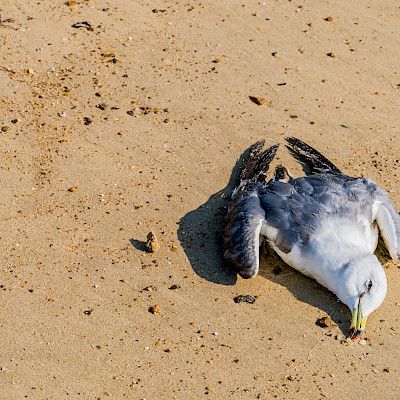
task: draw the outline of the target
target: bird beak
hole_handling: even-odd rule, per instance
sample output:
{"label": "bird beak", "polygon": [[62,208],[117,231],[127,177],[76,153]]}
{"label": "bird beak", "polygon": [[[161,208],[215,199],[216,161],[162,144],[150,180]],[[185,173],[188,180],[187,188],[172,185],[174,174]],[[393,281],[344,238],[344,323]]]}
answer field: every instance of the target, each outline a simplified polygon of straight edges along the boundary
{"label": "bird beak", "polygon": [[362,314],[360,305],[360,301],[358,301],[357,307],[353,310],[351,323],[350,328],[348,334],[348,338],[350,338],[355,341],[359,341],[365,329],[366,324],[367,320],[367,317],[363,317]]}

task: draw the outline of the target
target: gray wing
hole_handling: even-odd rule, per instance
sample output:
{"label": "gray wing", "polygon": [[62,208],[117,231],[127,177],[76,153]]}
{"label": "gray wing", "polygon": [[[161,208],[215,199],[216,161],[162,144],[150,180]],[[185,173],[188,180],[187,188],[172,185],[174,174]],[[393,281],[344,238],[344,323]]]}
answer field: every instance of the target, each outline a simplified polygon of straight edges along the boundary
{"label": "gray wing", "polygon": [[376,222],[377,223],[386,246],[392,259],[398,260],[400,257],[400,217],[389,197],[387,192],[382,189],[376,184],[369,180],[365,180],[366,185],[374,201],[373,206],[373,216]]}
{"label": "gray wing", "polygon": [[[306,181],[301,182],[297,179],[287,183],[281,182],[272,182],[260,192],[261,203],[265,213],[266,229],[264,230],[268,240],[274,244],[277,248],[286,254],[290,252],[295,244],[302,243],[306,243],[318,226],[318,206],[315,201],[311,196],[312,188]],[[296,189],[296,184],[301,186],[304,191]]]}
{"label": "gray wing", "polygon": [[257,275],[259,268],[259,242],[261,227],[265,217],[265,213],[260,204],[260,200],[256,190],[249,193],[240,193],[231,201],[226,218],[226,223],[223,235],[224,254],[224,258],[231,268],[232,268],[244,278],[250,278]]}
{"label": "gray wing", "polygon": [[286,254],[290,252],[295,244],[300,245],[306,244],[320,227],[322,222],[327,217],[335,215],[352,220],[356,220],[360,217],[366,218],[372,223],[374,218],[373,213],[374,200],[366,186],[365,180],[349,177],[344,175],[323,173],[290,180],[289,182],[273,182],[260,190],[261,205],[265,212],[265,221],[266,227],[276,228],[272,230],[264,229],[267,237],[278,249]]}
{"label": "gray wing", "polygon": [[312,234],[318,227],[318,205],[311,195],[314,188],[305,180],[299,179],[287,182],[273,181],[266,185],[262,185],[258,183],[248,184],[234,195],[229,207],[226,219],[226,224],[223,236],[225,252],[224,257],[228,264],[243,277],[248,278],[255,276],[259,269],[259,244],[261,229],[263,229],[262,233],[271,242],[284,253],[289,253],[296,243],[308,241]]}
{"label": "gray wing", "polygon": [[400,256],[400,217],[396,210],[387,193],[375,183],[367,179],[349,177],[345,175],[335,174],[317,174],[307,177],[298,179],[294,184],[296,190],[305,200],[305,208],[303,212],[307,217],[307,221],[314,225],[316,221],[313,218],[315,211],[318,215],[335,213],[342,216],[357,220],[361,217],[365,218],[372,224],[376,222],[392,259],[398,259]]}
{"label": "gray wing", "polygon": [[238,187],[234,190],[226,218],[226,224],[223,234],[224,258],[228,265],[235,270],[244,278],[250,278],[257,275],[259,268],[259,243],[261,227],[265,218],[265,213],[261,205],[257,190],[265,185],[265,178],[271,162],[275,156],[279,146],[274,145],[263,151],[264,141],[259,141],[249,148],[240,172],[240,181]]}

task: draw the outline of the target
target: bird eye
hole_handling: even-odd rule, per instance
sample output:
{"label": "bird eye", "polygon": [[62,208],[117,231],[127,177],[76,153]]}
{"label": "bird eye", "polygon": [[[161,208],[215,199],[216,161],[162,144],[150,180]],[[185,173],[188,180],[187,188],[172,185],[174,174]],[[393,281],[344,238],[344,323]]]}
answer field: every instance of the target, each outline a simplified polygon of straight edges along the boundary
{"label": "bird eye", "polygon": [[372,281],[370,281],[367,283],[367,287],[369,291],[371,289],[373,284],[372,285]]}

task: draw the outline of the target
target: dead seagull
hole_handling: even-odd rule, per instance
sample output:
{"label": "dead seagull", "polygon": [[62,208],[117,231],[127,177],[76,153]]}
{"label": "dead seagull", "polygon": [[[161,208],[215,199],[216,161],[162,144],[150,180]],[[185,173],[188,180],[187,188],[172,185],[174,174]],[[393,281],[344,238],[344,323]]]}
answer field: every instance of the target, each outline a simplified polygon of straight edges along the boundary
{"label": "dead seagull", "polygon": [[347,176],[315,149],[298,139],[289,136],[287,146],[293,156],[303,164],[307,176],[293,178],[284,166],[278,166],[272,179],[267,183],[266,174],[279,146],[275,145],[263,151],[264,141],[257,142],[250,147],[240,172],[240,183],[233,192],[227,215],[223,238],[226,262],[244,278],[251,278],[257,275],[259,268],[259,253],[260,235],[264,236],[271,247],[287,264],[307,276],[311,277],[334,293],[353,313],[348,337],[359,340],[365,328],[367,317],[383,303],[387,290],[386,273],[374,254],[378,241],[379,229],[392,259],[398,259],[400,255],[400,218],[386,192],[371,180]]}

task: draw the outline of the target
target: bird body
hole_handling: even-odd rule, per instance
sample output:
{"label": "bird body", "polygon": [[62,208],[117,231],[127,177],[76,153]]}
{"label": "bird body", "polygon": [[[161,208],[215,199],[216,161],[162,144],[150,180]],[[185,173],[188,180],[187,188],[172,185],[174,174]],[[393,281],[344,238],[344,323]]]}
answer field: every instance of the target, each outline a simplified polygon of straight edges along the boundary
{"label": "bird body", "polygon": [[[307,176],[285,180],[280,166],[278,181],[274,176],[268,183],[265,179],[269,165],[277,150],[277,145],[261,153],[262,141],[253,145],[242,170],[240,183],[233,194],[228,211],[224,233],[225,259],[243,278],[251,278],[259,272],[259,235],[264,236],[271,247],[290,266],[315,280],[333,292],[352,310],[362,308],[363,319],[381,304],[386,294],[386,277],[382,267],[374,254],[378,241],[379,227],[391,257],[397,259],[400,253],[400,218],[385,191],[371,180],[347,176],[317,151],[298,139],[288,138],[289,148],[293,155],[311,170]],[[362,330],[359,324],[356,331]]]}

